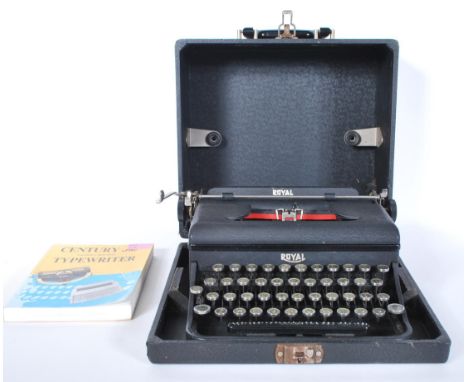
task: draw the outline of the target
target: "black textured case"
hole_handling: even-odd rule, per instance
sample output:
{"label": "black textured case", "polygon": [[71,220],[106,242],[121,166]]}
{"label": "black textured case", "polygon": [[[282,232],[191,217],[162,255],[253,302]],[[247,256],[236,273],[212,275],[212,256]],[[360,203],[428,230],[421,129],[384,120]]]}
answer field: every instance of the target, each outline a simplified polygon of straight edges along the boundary
{"label": "black textured case", "polygon": [[[179,175],[179,191],[191,190],[206,194],[223,194],[226,200],[204,200],[198,205],[194,217],[189,217],[183,199],[179,200],[178,212],[180,236],[189,238],[188,244],[179,247],[147,344],[149,360],[156,363],[275,363],[279,341],[318,345],[323,353],[322,363],[415,362],[445,362],[451,342],[399,257],[400,237],[395,223],[396,207],[392,191],[398,47],[395,40],[180,40],[176,45]],[[346,259],[373,264],[383,261],[396,264],[408,318],[414,331],[406,338],[377,338],[369,337],[335,338],[292,337],[288,340],[271,338],[221,338],[195,339],[187,333],[190,262],[206,266],[215,262],[260,262],[267,254],[278,255],[282,251],[300,251],[317,262],[333,261],[339,263]],[[238,220],[252,205],[241,200],[229,199],[231,193],[249,195],[270,193],[276,188],[288,190],[295,195],[360,195],[379,194],[385,190],[388,196],[383,206],[374,201],[302,201],[299,207],[307,209],[330,207],[345,215],[358,215],[359,220],[331,225],[326,222],[314,222],[313,229],[307,224],[277,224],[273,222],[247,222]],[[346,131],[380,126],[383,138],[381,147],[356,147],[345,142]],[[204,129],[217,131],[222,138],[221,144],[210,147],[189,147],[186,140],[187,129]],[[278,201],[257,200],[254,206],[275,208]]]}

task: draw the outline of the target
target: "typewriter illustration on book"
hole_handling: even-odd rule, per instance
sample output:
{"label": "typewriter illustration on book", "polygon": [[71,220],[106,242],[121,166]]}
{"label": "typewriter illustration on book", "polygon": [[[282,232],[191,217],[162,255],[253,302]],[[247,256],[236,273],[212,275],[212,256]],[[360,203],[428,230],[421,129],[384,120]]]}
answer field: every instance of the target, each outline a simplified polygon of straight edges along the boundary
{"label": "typewriter illustration on book", "polygon": [[100,282],[84,285],[76,286],[72,291],[70,298],[70,303],[74,304],[79,303],[85,302],[109,296],[122,291],[122,288],[117,281],[112,280],[110,281]]}
{"label": "typewriter illustration on book", "polygon": [[245,27],[234,40],[180,40],[176,45],[178,112],[179,191],[166,194],[161,191],[159,202],[173,195],[178,198],[179,233],[189,242],[180,245],[147,342],[148,358],[155,363],[349,363],[446,362],[451,342],[400,257],[400,236],[396,224],[396,203],[393,197],[393,156],[395,129],[398,43],[393,40],[357,40],[335,39],[332,29],[296,30],[290,11],[284,11],[282,24],[275,30],[256,30]]}
{"label": "typewriter illustration on book", "polygon": [[89,267],[78,267],[76,268],[71,268],[53,271],[41,272],[38,273],[37,278],[40,283],[47,284],[60,284],[72,282],[80,280],[85,278],[91,275],[91,271]]}

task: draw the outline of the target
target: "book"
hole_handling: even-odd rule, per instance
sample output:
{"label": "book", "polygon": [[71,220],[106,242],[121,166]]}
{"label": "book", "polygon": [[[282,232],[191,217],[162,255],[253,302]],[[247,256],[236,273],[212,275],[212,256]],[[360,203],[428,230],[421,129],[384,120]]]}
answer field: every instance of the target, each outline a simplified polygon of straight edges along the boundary
{"label": "book", "polygon": [[89,321],[124,320],[132,318],[142,287],[152,259],[153,244],[130,244],[128,245],[54,245],[38,263],[19,291],[4,308],[4,320],[20,322],[56,321]]}

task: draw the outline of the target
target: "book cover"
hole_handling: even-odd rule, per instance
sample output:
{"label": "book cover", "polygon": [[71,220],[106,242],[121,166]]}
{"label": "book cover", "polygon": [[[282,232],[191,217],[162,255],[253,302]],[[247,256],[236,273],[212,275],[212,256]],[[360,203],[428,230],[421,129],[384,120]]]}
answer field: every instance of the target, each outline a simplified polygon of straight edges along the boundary
{"label": "book cover", "polygon": [[54,245],[35,267],[23,286],[4,309],[4,321],[88,321],[117,320],[131,319],[145,278],[152,259],[153,244],[130,244],[128,245]]}

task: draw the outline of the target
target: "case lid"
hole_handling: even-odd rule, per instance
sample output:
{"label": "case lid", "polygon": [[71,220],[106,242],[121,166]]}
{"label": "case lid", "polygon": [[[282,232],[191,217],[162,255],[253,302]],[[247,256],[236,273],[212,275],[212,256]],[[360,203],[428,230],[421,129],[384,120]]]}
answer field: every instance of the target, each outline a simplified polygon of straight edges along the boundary
{"label": "case lid", "polygon": [[204,193],[215,187],[312,187],[355,188],[360,195],[380,192],[388,188],[388,197],[392,197],[392,178],[396,96],[398,43],[393,40],[181,40],[176,43],[179,164],[179,191],[189,190]]}

